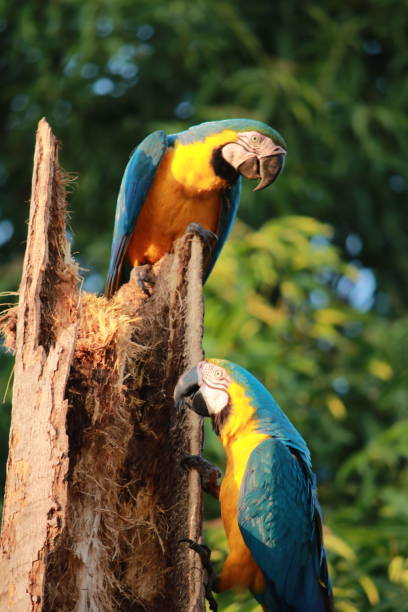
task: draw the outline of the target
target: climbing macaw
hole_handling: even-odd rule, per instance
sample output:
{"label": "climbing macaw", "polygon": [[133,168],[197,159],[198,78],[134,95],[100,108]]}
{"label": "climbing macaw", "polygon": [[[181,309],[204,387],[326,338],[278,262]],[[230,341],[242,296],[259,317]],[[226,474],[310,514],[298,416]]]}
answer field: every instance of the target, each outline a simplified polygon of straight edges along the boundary
{"label": "climbing macaw", "polygon": [[122,181],[117,204],[110,262],[105,294],[109,297],[128,279],[131,269],[146,264],[153,264],[170,251],[175,240],[184,233],[187,226],[193,222],[218,235],[218,241],[204,272],[205,279],[210,272],[222,248],[235,218],[240,198],[241,176],[260,180],[255,190],[263,189],[275,180],[283,167],[287,147],[278,132],[262,122],[246,119],[232,119],[204,123],[193,127],[185,131],[167,136],[164,131],[156,131],[145,138],[134,151],[126,168]]}
{"label": "climbing macaw", "polygon": [[[174,393],[176,404],[180,405],[186,397],[190,398],[190,407],[199,414],[211,417],[214,428],[223,445],[227,459],[225,475],[218,490],[222,517],[228,540],[229,552],[219,577],[212,581],[212,590],[221,592],[235,586],[248,587],[266,612],[326,612],[332,609],[332,592],[322,538],[322,519],[316,492],[315,476],[312,470],[310,453],[304,440],[267,390],[256,378],[243,368],[228,361],[214,359],[201,362],[179,379]],[[210,491],[217,493],[213,477],[219,476],[219,470],[204,459],[193,455],[190,465],[187,458],[185,465],[196,468],[206,480]],[[191,547],[198,552],[204,562],[203,547],[190,541]]]}

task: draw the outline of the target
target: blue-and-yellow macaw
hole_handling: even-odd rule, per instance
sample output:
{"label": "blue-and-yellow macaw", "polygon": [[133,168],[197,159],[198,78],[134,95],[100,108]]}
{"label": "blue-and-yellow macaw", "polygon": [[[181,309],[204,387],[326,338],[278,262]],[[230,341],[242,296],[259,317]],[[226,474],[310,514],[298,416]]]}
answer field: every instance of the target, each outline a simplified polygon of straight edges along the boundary
{"label": "blue-and-yellow macaw", "polygon": [[[252,375],[240,366],[224,360],[205,360],[181,377],[175,389],[175,400],[178,405],[187,397],[192,398],[190,407],[202,416],[211,416],[215,430],[221,440],[226,453],[226,471],[219,490],[221,513],[228,540],[229,552],[219,577],[213,584],[213,590],[220,592],[235,587],[248,587],[266,612],[326,612],[332,609],[332,593],[322,536],[322,521],[308,446],[265,387]],[[190,465],[201,471],[196,458]],[[203,459],[203,475],[210,464]],[[198,552],[200,547],[191,546]]]}
{"label": "blue-and-yellow macaw", "polygon": [[156,131],[143,140],[133,153],[124,173],[118,198],[110,263],[105,292],[109,298],[128,278],[132,267],[154,263],[171,250],[174,241],[183,234],[188,224],[195,223],[218,235],[218,241],[204,275],[208,276],[221,250],[233,223],[239,203],[241,184],[240,176],[261,179],[255,190],[264,188],[275,180],[283,166],[286,149],[283,139],[274,129],[259,121],[243,119],[232,119],[205,123],[192,127],[185,131],[167,136],[164,131]]}

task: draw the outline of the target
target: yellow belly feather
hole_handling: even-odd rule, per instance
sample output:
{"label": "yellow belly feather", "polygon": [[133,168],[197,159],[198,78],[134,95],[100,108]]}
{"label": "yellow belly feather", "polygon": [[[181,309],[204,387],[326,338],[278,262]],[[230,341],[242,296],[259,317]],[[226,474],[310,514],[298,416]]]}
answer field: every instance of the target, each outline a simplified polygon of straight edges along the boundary
{"label": "yellow belly feather", "polygon": [[221,486],[220,495],[221,513],[229,545],[229,553],[222,570],[220,578],[220,591],[226,590],[232,587],[248,587],[256,592],[263,591],[265,584],[263,574],[255,562],[243,539],[238,523],[238,500],[240,487],[244,476],[248,460],[253,450],[268,436],[257,431],[254,415],[255,409],[250,403],[242,387],[234,382],[229,388],[232,406],[239,406],[239,410],[233,410],[221,432],[221,438],[227,457],[227,468]]}
{"label": "yellow belly feather", "polygon": [[240,486],[248,458],[251,453],[261,441],[267,437],[259,434],[254,434],[232,443],[227,451],[227,470],[221,485],[220,495],[221,513],[228,541],[229,553],[222,570],[220,580],[220,591],[235,587],[248,587],[256,591],[262,591],[265,583],[261,571],[252,556],[243,539],[238,523],[238,500]]}

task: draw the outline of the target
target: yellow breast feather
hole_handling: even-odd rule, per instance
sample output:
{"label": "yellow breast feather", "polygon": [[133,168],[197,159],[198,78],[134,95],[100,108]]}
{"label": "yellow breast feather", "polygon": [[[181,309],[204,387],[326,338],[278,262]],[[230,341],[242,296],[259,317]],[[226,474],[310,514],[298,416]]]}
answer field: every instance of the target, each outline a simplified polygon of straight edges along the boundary
{"label": "yellow breast feather", "polygon": [[187,192],[181,184],[174,177],[171,169],[175,156],[175,149],[169,149],[164,155],[157,171],[151,188],[139,216],[127,250],[127,256],[133,267],[146,263],[155,263],[166,253],[170,251],[175,240],[182,235],[189,223],[195,222],[216,233],[218,230],[221,198],[218,191],[213,191],[197,193]]}
{"label": "yellow breast feather", "polygon": [[176,141],[171,167],[171,171],[175,179],[188,191],[209,191],[222,189],[228,186],[227,182],[215,174],[211,162],[214,149],[230,142],[235,142],[237,138],[237,133],[231,130],[224,130],[222,132],[210,135],[203,141],[199,141],[188,144],[182,144]]}
{"label": "yellow breast feather", "polygon": [[221,574],[220,585],[222,590],[237,586],[248,586],[255,591],[261,591],[264,587],[265,582],[261,571],[255,562],[243,539],[238,523],[238,498],[241,485],[245,472],[249,457],[258,444],[269,436],[258,431],[255,415],[255,408],[252,404],[243,387],[237,383],[232,383],[228,389],[231,400],[231,411],[228,418],[221,431],[221,438],[227,457],[227,466],[224,478],[221,485],[220,497],[222,517],[227,536],[230,551]]}

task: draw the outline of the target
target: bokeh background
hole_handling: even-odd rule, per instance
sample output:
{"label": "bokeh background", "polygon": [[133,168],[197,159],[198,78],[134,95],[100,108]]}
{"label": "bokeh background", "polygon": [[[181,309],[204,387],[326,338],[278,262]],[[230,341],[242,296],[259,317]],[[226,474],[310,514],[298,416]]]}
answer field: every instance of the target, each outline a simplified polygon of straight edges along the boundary
{"label": "bokeh background", "polygon": [[[18,288],[24,246],[36,122],[45,115],[62,143],[62,166],[78,178],[71,190],[73,250],[83,269],[84,289],[97,292],[102,290],[109,254],[116,195],[130,152],[145,135],[158,128],[173,132],[202,121],[235,117],[252,117],[269,123],[283,134],[289,147],[285,171],[274,186],[255,195],[246,182],[237,225],[207,285],[205,343],[208,355],[237,360],[264,381],[308,442],[312,452],[327,529],[326,541],[339,612],[398,611],[405,609],[408,593],[408,389],[408,238],[407,215],[408,3],[404,0],[326,0],[322,2],[218,0],[77,0],[13,3],[0,0],[0,189],[0,292]],[[0,437],[2,482],[7,451],[10,395],[6,390],[13,359],[2,351],[0,385],[6,401],[0,407]],[[226,547],[215,505],[207,501],[207,538],[220,562]],[[247,594],[220,596],[221,610],[239,612],[260,610]],[[222,453],[215,437],[208,431],[207,455],[222,465]]]}

